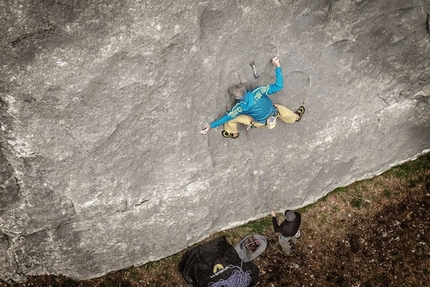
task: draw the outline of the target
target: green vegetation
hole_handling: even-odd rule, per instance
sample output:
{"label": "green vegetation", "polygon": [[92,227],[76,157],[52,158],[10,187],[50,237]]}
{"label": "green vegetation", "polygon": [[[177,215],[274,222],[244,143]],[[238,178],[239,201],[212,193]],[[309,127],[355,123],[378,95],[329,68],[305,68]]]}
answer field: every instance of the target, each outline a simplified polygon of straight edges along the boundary
{"label": "green vegetation", "polygon": [[383,192],[383,196],[387,198],[390,198],[392,195],[391,191],[387,189],[384,189]]}
{"label": "green vegetation", "polygon": [[267,231],[267,229],[273,228],[272,227],[272,222],[270,217],[266,217],[266,218],[261,219],[247,223],[244,227],[249,229],[252,233],[261,233]]}
{"label": "green vegetation", "polygon": [[355,197],[351,200],[350,204],[355,208],[360,209],[365,205],[365,202],[363,198],[361,197]]}

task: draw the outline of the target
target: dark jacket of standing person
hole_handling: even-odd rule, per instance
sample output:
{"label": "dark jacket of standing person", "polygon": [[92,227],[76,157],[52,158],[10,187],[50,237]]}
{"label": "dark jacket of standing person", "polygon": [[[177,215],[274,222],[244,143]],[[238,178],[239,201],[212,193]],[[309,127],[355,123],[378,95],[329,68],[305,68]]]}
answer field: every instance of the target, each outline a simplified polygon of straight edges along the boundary
{"label": "dark jacket of standing person", "polygon": [[274,228],[275,232],[280,233],[285,237],[290,237],[295,235],[299,229],[301,222],[301,215],[300,213],[287,210],[285,213],[285,220],[279,225],[276,217],[272,217],[272,221]]}

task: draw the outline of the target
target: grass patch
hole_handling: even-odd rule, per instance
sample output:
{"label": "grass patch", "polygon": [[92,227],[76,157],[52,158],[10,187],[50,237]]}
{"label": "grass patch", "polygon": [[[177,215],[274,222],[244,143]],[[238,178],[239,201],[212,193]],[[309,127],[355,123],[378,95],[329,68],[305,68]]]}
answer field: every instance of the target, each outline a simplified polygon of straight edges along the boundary
{"label": "grass patch", "polygon": [[392,194],[390,190],[386,189],[384,189],[383,192],[383,196],[388,199],[392,196]]}
{"label": "grass patch", "polygon": [[271,218],[266,218],[268,217],[261,219],[247,223],[245,226],[247,228],[253,233],[262,233],[272,228],[272,222]]}
{"label": "grass patch", "polygon": [[422,178],[423,173],[430,170],[430,152],[421,156],[414,161],[409,161],[401,165],[392,168],[384,173],[384,175],[389,175],[393,176],[397,178],[402,178],[406,179],[417,178],[417,181]]}
{"label": "grass patch", "polygon": [[365,205],[366,207],[367,202],[361,197],[354,197],[351,201],[350,203],[352,207],[356,208],[357,209],[362,209]]}

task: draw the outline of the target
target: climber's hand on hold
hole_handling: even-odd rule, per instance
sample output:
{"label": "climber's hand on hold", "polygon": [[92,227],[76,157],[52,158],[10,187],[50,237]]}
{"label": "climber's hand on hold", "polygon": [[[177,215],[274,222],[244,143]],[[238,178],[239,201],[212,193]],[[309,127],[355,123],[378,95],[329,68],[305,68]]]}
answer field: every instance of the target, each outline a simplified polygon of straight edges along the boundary
{"label": "climber's hand on hold", "polygon": [[280,57],[276,56],[272,58],[272,64],[276,67],[280,67],[280,63],[279,58]]}
{"label": "climber's hand on hold", "polygon": [[206,124],[200,132],[201,134],[205,134],[209,132],[210,128],[211,129],[209,124]]}

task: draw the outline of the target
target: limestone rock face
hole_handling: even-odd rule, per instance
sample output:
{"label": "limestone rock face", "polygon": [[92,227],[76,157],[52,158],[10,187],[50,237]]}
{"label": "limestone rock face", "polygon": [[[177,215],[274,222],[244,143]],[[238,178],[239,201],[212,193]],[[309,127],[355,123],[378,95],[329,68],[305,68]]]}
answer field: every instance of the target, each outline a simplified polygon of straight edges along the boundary
{"label": "limestone rock face", "polygon": [[[297,208],[314,202],[337,187],[381,173],[392,166],[430,150],[430,4],[429,0],[391,1],[349,0],[171,1],[125,1],[121,0],[81,1],[13,1],[1,4],[0,107],[1,128],[0,187],[0,279],[23,282],[28,275],[61,274],[77,279],[93,278],[111,271],[169,256],[214,233],[268,215],[271,209]],[[240,138],[233,140],[221,137],[222,127],[203,135],[199,133],[204,124],[224,114],[233,105],[227,91],[229,86],[242,82],[249,88],[274,82],[274,70],[269,58],[279,54],[284,75],[284,89],[273,96],[273,100],[294,110],[303,104],[307,110],[299,124],[278,123],[276,129],[240,129]],[[253,77],[250,61],[255,61],[258,78]]]}

